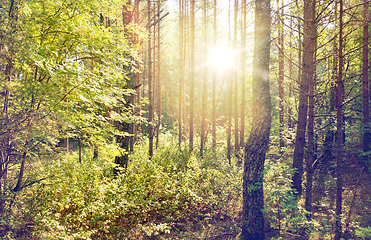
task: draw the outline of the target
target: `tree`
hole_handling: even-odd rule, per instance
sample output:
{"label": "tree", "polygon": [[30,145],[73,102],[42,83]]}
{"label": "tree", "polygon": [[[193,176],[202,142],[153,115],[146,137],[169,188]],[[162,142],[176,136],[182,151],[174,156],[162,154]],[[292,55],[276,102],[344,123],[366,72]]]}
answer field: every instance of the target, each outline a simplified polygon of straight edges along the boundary
{"label": "tree", "polygon": [[184,85],[184,74],[183,55],[184,51],[183,42],[183,36],[184,38],[183,29],[184,29],[183,24],[183,0],[179,0],[179,52],[179,97],[178,102],[179,100],[179,112],[178,121],[179,147],[181,146],[182,138],[182,117],[183,107],[184,101],[183,103]]}
{"label": "tree", "polygon": [[153,124],[154,118],[154,106],[153,91],[152,70],[152,48],[151,43],[152,39],[151,20],[151,1],[149,0],[147,2],[148,26],[148,36],[149,34],[148,41],[148,83],[149,105],[149,114],[148,120],[149,142],[149,159],[151,159],[153,155],[153,146],[154,128]]}
{"label": "tree", "polygon": [[193,130],[194,119],[194,94],[195,88],[194,84],[195,74],[195,0],[191,0],[191,7],[190,12],[191,16],[190,19],[190,52],[191,50],[190,63],[191,67],[190,74],[190,115],[189,125],[190,127],[189,140],[189,148],[191,153],[193,150],[193,135],[194,129]]}
{"label": "tree", "polygon": [[[212,143],[213,149],[215,152],[216,144],[216,70],[217,70],[215,66],[214,65],[213,74],[213,79],[212,86],[213,84],[212,97]],[[214,0],[213,6],[214,10],[213,21],[213,45],[214,49],[216,48],[217,34],[217,2],[218,1]]]}
{"label": "tree", "polygon": [[[227,109],[226,113],[227,117],[227,158],[229,162],[230,165],[231,163],[231,139],[232,119],[232,86],[233,86],[231,74],[231,70],[228,70],[227,76],[228,80],[227,93]],[[230,38],[231,34],[230,32],[231,27],[230,20],[230,12],[231,0],[229,0],[228,9],[228,47],[230,47],[230,42],[231,42]]]}
{"label": "tree", "polygon": [[313,80],[314,49],[315,29],[315,0],[304,0],[304,21],[303,44],[303,53],[302,72],[300,85],[299,98],[299,102],[298,119],[296,135],[294,154],[293,159],[293,163],[292,167],[296,170],[293,177],[293,187],[298,195],[301,195],[302,191],[303,160],[304,154],[305,137],[307,120],[308,99],[308,95],[309,85]]}
{"label": "tree", "polygon": [[[239,142],[238,113],[238,78],[237,69],[236,67],[233,72],[234,86],[234,114],[235,140],[235,154],[238,154],[239,148]],[[238,0],[234,0],[234,30],[233,43],[233,47],[234,51],[237,51],[237,43],[238,23]],[[234,64],[235,64],[237,68],[237,66],[237,56],[234,57]]]}
{"label": "tree", "polygon": [[156,134],[156,147],[158,147],[160,130],[161,124],[162,101],[162,92],[161,71],[161,38],[160,17],[161,1],[158,1],[157,4],[158,19],[157,36],[157,49],[158,47],[157,55],[158,57],[157,62],[158,60],[157,67],[157,113],[158,121],[157,119]]}
{"label": "tree", "polygon": [[277,6],[279,10],[277,10],[281,13],[276,15],[279,17],[278,24],[278,42],[279,54],[278,52],[279,70],[278,87],[279,95],[279,143],[281,151],[285,144],[284,139],[284,85],[284,35],[283,31],[284,25],[284,21],[283,0],[282,2],[282,6],[280,9],[280,2],[281,1],[277,0]]}
{"label": "tree", "polygon": [[337,118],[336,143],[337,150],[336,153],[336,190],[336,208],[335,212],[336,216],[335,225],[335,235],[334,240],[340,240],[342,236],[342,225],[341,221],[342,207],[343,175],[342,173],[343,157],[343,144],[344,146],[343,137],[343,96],[344,92],[343,81],[343,58],[344,60],[343,50],[343,0],[340,0],[339,21],[339,51],[338,56],[339,62],[338,67],[339,69],[337,81],[337,86],[336,113]]}
{"label": "tree", "polygon": [[[208,95],[207,86],[207,67],[205,64],[202,69],[202,95],[201,126],[201,131],[200,156],[203,157],[203,152],[207,137],[206,121],[207,109],[207,93]],[[208,38],[207,39],[208,32],[207,34],[208,23],[207,25],[208,19],[207,20],[208,14],[207,15],[208,8],[207,0],[204,0],[203,7],[203,56],[204,62],[207,58],[207,44]]]}
{"label": "tree", "polygon": [[263,178],[262,173],[264,166],[266,152],[268,147],[271,123],[271,105],[269,81],[269,77],[270,31],[271,22],[270,11],[270,0],[255,0],[255,7],[254,49],[253,66],[252,80],[253,82],[253,113],[252,127],[245,149],[243,183],[243,211],[241,239],[257,240],[264,239],[265,235],[264,231],[263,200]]}
{"label": "tree", "polygon": [[246,36],[247,14],[247,5],[246,0],[243,0],[242,5],[242,13],[241,36],[241,49],[242,47],[241,56],[241,69],[242,73],[241,78],[242,79],[241,84],[241,118],[240,139],[240,146],[243,147],[244,145],[244,141],[245,135],[244,137],[245,129],[245,118],[246,96],[246,84],[245,80],[246,76],[246,40],[247,34]]}
{"label": "tree", "polygon": [[[0,69],[2,104],[2,113],[0,119],[0,168],[0,195],[1,202],[0,211],[12,205],[6,205],[9,196],[36,182],[29,174],[26,167],[34,161],[42,162],[44,158],[53,159],[56,155],[59,139],[63,136],[74,137],[81,141],[105,141],[120,133],[113,125],[114,121],[132,121],[125,104],[125,95],[129,95],[130,90],[124,88],[128,74],[122,66],[132,64],[134,52],[130,46],[128,37],[122,34],[125,28],[121,13],[111,13],[118,3],[114,1],[103,9],[98,1],[92,0],[82,2],[28,1],[27,4],[21,1],[10,0],[2,3],[0,9]],[[8,169],[9,163],[17,164],[20,168]],[[122,110],[120,114],[111,111],[114,107]],[[114,20],[117,24],[107,28]]]}
{"label": "tree", "polygon": [[363,149],[366,154],[370,149],[370,128],[369,123],[370,125],[369,114],[369,91],[368,68],[368,33],[369,35],[368,28],[369,23],[368,14],[368,10],[369,2],[366,0],[364,0],[364,7],[363,18],[364,22],[363,27],[363,57],[362,59],[363,63],[362,67],[363,69],[362,73],[363,87],[363,129],[364,132],[363,137]]}

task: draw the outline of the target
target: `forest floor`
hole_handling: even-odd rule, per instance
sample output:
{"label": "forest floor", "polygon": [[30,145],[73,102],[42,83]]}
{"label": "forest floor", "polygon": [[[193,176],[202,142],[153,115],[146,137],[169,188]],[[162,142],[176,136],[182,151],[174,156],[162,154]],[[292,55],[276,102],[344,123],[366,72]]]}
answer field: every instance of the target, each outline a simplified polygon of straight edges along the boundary
{"label": "forest floor", "polygon": [[[60,177],[39,186],[42,191],[29,189],[26,196],[14,195],[14,201],[18,211],[13,211],[12,222],[0,225],[0,239],[69,239],[73,240],[92,239],[135,239],[139,240],[176,239],[199,239],[208,240],[239,239],[242,213],[241,167],[222,166],[221,162],[208,162],[204,159],[201,165],[196,158],[187,159],[187,170],[181,170],[182,151],[167,148],[163,155],[159,154],[156,165],[140,156],[132,156],[138,161],[130,167],[130,172],[124,177],[115,179],[102,175],[111,165],[96,166],[97,162],[88,162],[81,167],[76,161],[76,156],[71,155],[69,160],[64,160],[62,169],[60,163],[46,170]],[[371,226],[371,173],[354,157],[347,161],[343,174],[343,221],[344,239],[371,239],[366,229],[363,233],[358,229]],[[316,171],[313,204],[313,220],[310,239],[332,239],[334,231],[335,183],[331,163],[326,171]],[[270,194],[278,189],[272,189],[272,177],[268,172],[266,181],[266,233],[267,239],[298,239],[299,230],[293,230],[294,224],[302,224],[298,218],[291,223],[287,217],[280,220],[281,232],[278,231],[278,221],[275,209],[277,202],[273,205]],[[291,215],[288,210],[284,215]],[[277,194],[285,194],[279,190]]]}

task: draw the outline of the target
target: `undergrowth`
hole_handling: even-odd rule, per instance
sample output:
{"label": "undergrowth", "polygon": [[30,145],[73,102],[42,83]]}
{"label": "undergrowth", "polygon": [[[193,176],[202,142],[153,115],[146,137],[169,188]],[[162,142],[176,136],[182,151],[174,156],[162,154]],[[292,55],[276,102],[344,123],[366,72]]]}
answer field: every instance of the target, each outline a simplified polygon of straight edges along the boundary
{"label": "undergrowth", "polygon": [[108,146],[100,151],[99,159],[93,159],[90,150],[84,151],[83,161],[79,165],[77,153],[64,154],[60,159],[38,165],[38,173],[42,176],[52,176],[39,184],[36,190],[33,190],[34,198],[27,214],[35,220],[37,227],[33,233],[42,239],[145,239],[155,236],[166,238],[177,236],[183,239],[208,236],[216,233],[234,236],[238,234],[241,205],[242,169],[236,165],[230,166],[225,159],[216,157],[225,155],[208,152],[203,159],[194,154],[190,155],[188,149],[184,148],[179,149],[170,135],[163,135],[161,140],[163,144],[159,147],[151,160],[148,159],[147,144],[143,142],[130,156],[130,162],[127,170],[119,176],[114,176],[112,172],[114,157],[117,153],[114,146]]}
{"label": "undergrowth", "polygon": [[[191,155],[186,147],[179,148],[177,141],[169,134],[162,134],[160,140],[160,144],[151,160],[148,157],[148,142],[143,142],[137,145],[135,151],[131,152],[128,168],[121,175],[115,176],[112,170],[115,166],[114,157],[120,153],[114,144],[101,147],[99,157],[94,159],[92,150],[88,148],[84,149],[80,165],[77,152],[62,153],[52,159],[36,161],[30,168],[30,179],[41,179],[18,193],[9,192],[11,206],[0,222],[0,238],[5,239],[152,239],[238,239],[241,230],[242,206],[242,167],[234,157],[230,165],[225,157],[225,149],[206,150],[202,159],[195,150]],[[330,239],[333,234],[333,214],[331,210],[330,198],[317,199],[312,206],[319,208],[317,202],[325,205],[326,211],[322,214],[317,210],[314,214],[311,223],[306,220],[302,199],[296,201],[291,186],[292,171],[289,158],[277,160],[273,147],[267,157],[264,173],[264,181],[266,233],[267,239],[293,239],[304,230],[309,234],[309,239]],[[370,227],[355,226],[359,223],[355,222],[350,225],[352,239],[368,239],[370,235]],[[331,176],[327,175],[326,186],[330,186]],[[346,204],[344,210],[349,212]]]}

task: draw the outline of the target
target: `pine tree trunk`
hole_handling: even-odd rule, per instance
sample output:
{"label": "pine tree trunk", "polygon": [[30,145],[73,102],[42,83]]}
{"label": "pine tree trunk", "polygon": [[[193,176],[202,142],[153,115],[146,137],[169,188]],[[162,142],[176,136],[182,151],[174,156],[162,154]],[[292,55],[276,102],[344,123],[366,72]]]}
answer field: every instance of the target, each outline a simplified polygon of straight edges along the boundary
{"label": "pine tree trunk", "polygon": [[263,179],[262,172],[264,168],[265,157],[268,147],[271,123],[271,105],[269,81],[269,65],[270,43],[270,28],[271,24],[270,11],[270,0],[255,0],[255,15],[254,46],[253,71],[252,75],[253,107],[253,116],[252,127],[245,149],[243,183],[243,214],[241,240],[260,240],[265,238],[264,227],[264,218],[262,210],[264,206],[263,195]]}
{"label": "pine tree trunk", "polygon": [[[278,55],[279,67],[278,90],[279,94],[279,143],[281,151],[282,153],[282,149],[285,145],[284,136],[284,46],[283,19],[284,15],[283,14],[283,6],[282,8],[279,15],[278,13],[279,22],[278,20],[278,41],[279,51]],[[277,5],[278,9],[280,7],[279,0],[277,0]]]}
{"label": "pine tree trunk", "polygon": [[183,88],[183,10],[182,6],[183,4],[183,0],[179,0],[179,26],[180,30],[179,39],[179,102],[178,100],[179,107],[178,126],[179,140],[178,138],[179,147],[181,147],[182,137],[182,106],[183,100],[182,102]]}
{"label": "pine tree trunk", "polygon": [[[157,55],[157,62],[158,60],[157,67],[157,115],[158,119],[156,129],[156,148],[158,148],[161,123],[161,117],[162,107],[161,102],[162,98],[161,73],[161,37],[160,32],[161,34],[160,27],[160,23],[161,21],[158,22],[157,33],[157,43],[158,45],[157,50],[158,48]],[[160,13],[161,2],[159,0],[157,4],[157,12]]]}
{"label": "pine tree trunk", "polygon": [[[231,163],[231,138],[232,118],[232,92],[232,87],[231,70],[228,70],[227,76],[228,80],[227,93],[227,119],[228,123],[227,128],[227,158],[229,162],[230,165]],[[229,0],[228,11],[228,45],[230,48],[230,31],[231,27],[230,20],[230,12],[231,0]]]}
{"label": "pine tree trunk", "polygon": [[[202,79],[203,77],[202,96],[202,100],[201,121],[201,131],[200,156],[203,157],[203,154],[204,146],[206,142],[206,125],[207,103],[207,67],[208,66],[204,65],[202,71],[203,69]],[[207,0],[204,0],[203,13],[203,56],[204,62],[206,62],[207,56],[207,4]]]}
{"label": "pine tree trunk", "polygon": [[307,120],[308,98],[309,85],[312,80],[313,76],[312,67],[313,63],[314,47],[314,41],[313,41],[315,34],[313,31],[314,27],[315,0],[308,0],[304,2],[304,23],[303,46],[303,59],[302,72],[299,96],[299,105],[298,120],[294,153],[293,159],[293,163],[292,167],[296,170],[293,177],[293,189],[295,189],[297,194],[301,196],[302,190],[303,162],[305,141],[305,137]]}
{"label": "pine tree trunk", "polygon": [[[306,183],[305,204],[305,208],[308,213],[306,217],[307,217],[308,221],[311,221],[312,207],[312,200],[313,178],[313,173],[314,151],[314,109],[315,83],[313,76],[309,84],[309,88],[308,119],[308,146],[306,162],[306,173],[307,171],[306,179],[307,179]],[[312,67],[312,72],[314,76],[315,70],[315,60],[316,58],[314,53],[314,57]],[[315,32],[315,29],[311,30]],[[314,25],[311,27],[315,27]],[[314,36],[317,37],[317,35]],[[316,41],[316,39],[313,40]],[[316,44],[313,45],[316,46]]]}
{"label": "pine tree trunk", "polygon": [[246,94],[245,78],[246,78],[246,30],[246,14],[247,16],[246,7],[246,0],[243,0],[242,5],[242,15],[243,13],[241,28],[241,46],[242,49],[241,54],[241,68],[242,74],[241,79],[242,77],[241,86],[241,118],[240,137],[240,146],[243,147],[244,145],[245,120],[245,116]]}
{"label": "pine tree trunk", "polygon": [[[369,91],[368,68],[368,27],[369,23],[368,14],[368,8],[369,4],[367,0],[364,0],[364,14],[363,37],[363,90],[363,121],[364,127],[363,144],[363,148],[365,153],[369,151],[370,151],[370,128],[369,123],[370,125],[369,114]],[[369,159],[367,156],[365,163]]]}
{"label": "pine tree trunk", "polygon": [[[292,111],[290,101],[292,97],[292,91],[293,73],[292,69],[293,65],[292,62],[293,60],[292,55],[292,51],[290,50],[289,57],[289,82],[288,101],[288,117],[287,115],[288,123],[288,127],[289,131],[291,131],[293,126],[292,125]],[[291,15],[290,22],[290,31],[289,42],[290,48],[291,50],[293,48],[292,41],[293,34],[292,33],[292,17]],[[291,137],[290,138],[291,140]]]}
{"label": "pine tree trunk", "polygon": [[[235,136],[235,155],[237,155],[239,151],[239,139],[238,118],[238,84],[237,63],[237,57],[235,54],[234,59],[234,63],[236,68],[233,70],[234,88],[234,122],[235,130],[234,134]],[[234,0],[234,30],[233,47],[234,51],[237,51],[237,42],[238,22],[238,0]]]}
{"label": "pine tree trunk", "polygon": [[[149,26],[148,33],[149,37],[148,38],[148,84],[149,104],[149,116],[148,121],[149,141],[149,158],[150,160],[153,156],[153,138],[154,133],[153,129],[154,109],[153,91],[152,76],[152,46],[151,48],[152,35],[151,26],[150,28]],[[149,0],[147,1],[148,15],[148,25],[150,26],[151,22],[151,1]]]}
{"label": "pine tree trunk", "polygon": [[339,70],[337,82],[337,97],[336,101],[337,117],[336,145],[337,146],[336,157],[336,208],[335,212],[336,216],[335,227],[335,235],[334,240],[339,240],[342,236],[342,225],[341,221],[342,207],[342,169],[343,147],[343,113],[342,109],[343,97],[343,82],[342,78],[343,72],[343,14],[343,0],[340,0],[339,21],[339,63],[338,67]]}
{"label": "pine tree trunk", "polygon": [[190,121],[189,119],[190,126],[189,147],[191,153],[193,150],[193,136],[194,128],[193,130],[194,122],[194,94],[195,88],[194,84],[195,64],[195,0],[191,0],[191,8],[190,29],[190,49],[191,53],[190,60],[191,64],[190,85]]}
{"label": "pine tree trunk", "polygon": [[[214,65],[213,74],[213,78],[212,106],[212,146],[214,151],[215,151],[216,145],[216,72],[217,70],[215,66]],[[216,20],[217,14],[217,1],[215,0],[213,5],[214,9],[213,28],[213,45],[214,49],[216,48],[217,34],[217,24]]]}

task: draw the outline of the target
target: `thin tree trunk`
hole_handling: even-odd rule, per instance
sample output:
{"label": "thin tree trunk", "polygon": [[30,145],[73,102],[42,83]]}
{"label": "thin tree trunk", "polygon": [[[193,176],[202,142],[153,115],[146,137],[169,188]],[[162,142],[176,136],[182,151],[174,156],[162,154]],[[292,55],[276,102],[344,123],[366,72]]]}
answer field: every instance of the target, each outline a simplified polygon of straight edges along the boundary
{"label": "thin tree trunk", "polygon": [[[314,151],[314,106],[315,98],[314,100],[315,94],[315,81],[314,77],[312,78],[309,84],[309,101],[308,106],[309,104],[308,115],[308,147],[306,163],[306,169],[307,175],[305,201],[305,208],[308,213],[306,216],[309,221],[311,221],[312,213],[312,205],[313,173]],[[314,54],[313,62],[312,66],[312,77],[314,76],[315,70],[315,63],[316,55]],[[315,39],[312,40],[315,41],[314,46],[316,46],[316,40],[317,34],[315,34]],[[314,24],[310,27],[315,28]],[[313,28],[312,31],[316,31]]]}
{"label": "thin tree trunk", "polygon": [[[238,114],[238,79],[237,68],[236,68],[233,70],[234,86],[234,119],[235,125],[234,123],[235,129],[235,134],[234,132],[235,138],[235,154],[237,155],[239,151],[240,146],[239,145]],[[234,51],[237,51],[237,42],[238,22],[238,0],[234,0],[234,30],[233,47]],[[234,61],[235,67],[237,67],[237,55],[234,56]]]}
{"label": "thin tree trunk", "polygon": [[243,183],[243,212],[241,240],[260,240],[265,239],[264,226],[264,217],[262,211],[264,207],[263,194],[263,172],[266,152],[268,148],[271,123],[271,105],[269,81],[269,70],[270,38],[270,28],[271,24],[270,11],[270,0],[255,0],[255,16],[254,45],[253,71],[252,75],[253,107],[252,115],[253,115],[252,127],[245,149]]}
{"label": "thin tree trunk", "polygon": [[343,12],[343,0],[340,0],[339,23],[339,63],[338,67],[339,70],[337,82],[337,98],[336,102],[337,116],[337,120],[336,143],[337,147],[336,166],[336,208],[335,215],[336,213],[335,230],[335,235],[334,240],[339,240],[342,236],[342,225],[341,221],[342,207],[342,175],[343,141],[343,113],[342,109],[343,97],[343,79],[342,81],[343,73]]}
{"label": "thin tree trunk", "polygon": [[[291,48],[292,49],[293,48],[292,41],[293,34],[292,33],[292,15],[290,18],[290,32],[289,43],[290,47],[289,60],[289,82],[288,101],[288,117],[287,115],[288,123],[288,128],[291,132],[293,126],[292,125],[292,111],[290,102],[292,97],[292,85],[293,79],[292,81],[293,76],[292,65],[293,67],[292,61],[293,61]],[[291,140],[291,137],[290,138]]]}
{"label": "thin tree trunk", "polygon": [[[152,76],[152,46],[151,48],[152,34],[151,27],[149,27],[148,32],[149,37],[148,40],[148,84],[149,104],[149,117],[148,121],[149,141],[149,158],[150,160],[153,156],[153,138],[154,133],[153,128],[154,108],[153,106],[154,102],[153,97]],[[151,1],[149,0],[147,1],[148,15],[148,26],[150,26],[151,22]]]}
{"label": "thin tree trunk", "polygon": [[152,144],[155,144],[155,140],[157,131],[157,126],[155,117],[155,113],[157,110],[156,104],[157,94],[157,55],[156,51],[157,43],[157,24],[153,24],[154,22],[156,22],[158,17],[159,17],[158,13],[156,13],[156,2],[158,1],[154,1],[152,6],[153,16],[152,22],[153,26],[152,39],[153,48],[152,46],[152,80],[153,110],[153,133],[154,143]]}
{"label": "thin tree trunk", "polygon": [[[201,137],[200,152],[200,156],[203,157],[203,154],[204,146],[206,142],[206,124],[207,104],[207,67],[205,64],[203,67],[203,72],[202,76],[203,80],[203,85],[202,90],[203,88],[202,96],[201,127]],[[207,56],[207,4],[207,0],[204,0],[203,19],[203,56],[204,62],[206,62]]]}
{"label": "thin tree trunk", "polygon": [[[144,64],[142,76],[143,80],[142,85],[142,98],[145,98],[146,80],[147,78],[146,74],[147,72],[148,59],[147,55],[148,51],[148,42],[147,42],[144,47],[143,51],[144,57]],[[145,124],[141,123],[141,131],[143,135],[144,133],[144,125]],[[140,112],[141,116],[143,115],[142,111]],[[143,108],[143,107],[141,107],[141,111]],[[142,104],[140,105],[142,106]]]}
{"label": "thin tree trunk", "polygon": [[[157,52],[158,56],[157,62],[158,60],[157,69],[157,115],[158,119],[156,129],[156,148],[157,148],[159,143],[159,139],[161,123],[161,114],[162,110],[161,101],[162,97],[161,74],[161,37],[160,32],[161,34],[160,27],[160,21],[159,20],[158,25],[157,32],[157,36],[158,42],[157,40],[158,48],[157,46],[158,50]],[[157,4],[157,12],[160,13],[161,2],[159,0]]]}
{"label": "thin tree trunk", "polygon": [[182,120],[183,132],[182,130],[183,135],[185,135],[185,131],[187,127],[187,113],[186,100],[185,102],[186,96],[186,83],[185,81],[186,71],[185,71],[187,51],[186,52],[187,46],[187,1],[185,1],[184,0],[182,9],[183,13],[182,12],[183,18],[183,32],[182,36],[183,48],[182,60],[183,74],[183,79],[182,83],[183,83],[182,89],[183,87],[182,98]]}
{"label": "thin tree trunk", "polygon": [[179,39],[179,102],[178,100],[179,107],[178,126],[179,140],[178,138],[179,147],[181,147],[182,137],[182,107],[183,81],[183,10],[182,6],[183,4],[183,0],[179,0],[179,26],[180,30]]}
{"label": "thin tree trunk", "polygon": [[[279,15],[278,13],[279,22],[278,20],[278,39],[279,51],[278,55],[279,67],[278,90],[279,94],[279,140],[280,150],[282,153],[282,149],[285,145],[284,136],[284,40],[283,25],[284,27],[283,20],[284,15],[283,11],[283,7],[282,8]],[[277,0],[277,7],[280,8],[280,2],[281,1]],[[282,4],[283,5],[283,1]]]}
{"label": "thin tree trunk", "polygon": [[21,190],[21,185],[24,173],[25,164],[26,158],[27,153],[25,152],[24,151],[22,158],[21,167],[20,165],[20,170],[16,186],[15,187],[13,190],[13,191],[17,192]]}
{"label": "thin tree trunk", "polygon": [[[370,151],[370,128],[369,123],[370,125],[369,114],[369,91],[368,68],[368,32],[368,27],[369,23],[368,14],[369,2],[366,0],[364,0],[364,11],[363,40],[363,74],[362,78],[363,82],[363,123],[364,127],[363,144],[363,148],[365,153],[369,151]],[[370,157],[366,157],[365,161],[366,163],[369,158]]]}
{"label": "thin tree trunk", "polygon": [[[212,145],[214,152],[216,149],[216,103],[216,68],[214,65],[213,74],[213,83],[212,102]],[[217,23],[216,19],[217,15],[217,2],[218,1],[214,0],[214,6],[213,4],[214,9],[213,28],[213,45],[214,49],[216,48],[217,34]]]}
{"label": "thin tree trunk", "polygon": [[82,144],[81,139],[82,138],[78,137],[78,147],[79,161],[80,165],[82,162]]}
{"label": "thin tree trunk", "polygon": [[[138,71],[136,74],[135,72],[135,77],[136,81],[135,86],[137,86],[138,88],[136,92],[136,100],[137,106],[136,111],[136,115],[140,116],[141,108],[140,99],[141,93],[140,95],[140,90],[139,86],[141,86],[142,85],[140,81],[141,81],[141,75]],[[139,4],[140,0],[135,0],[134,11],[134,24],[139,24]],[[136,123],[138,124],[135,124],[134,137],[134,143],[138,138],[138,134],[140,127],[140,123]],[[139,42],[139,40],[137,34],[135,36],[135,43],[138,44]],[[143,49],[141,49],[139,53],[139,55],[142,55]],[[136,63],[136,67],[139,68],[138,63]],[[140,44],[141,46],[143,45],[141,44]]]}
{"label": "thin tree trunk", "polygon": [[303,161],[305,141],[305,136],[307,120],[308,99],[308,95],[309,85],[312,80],[313,76],[312,68],[313,62],[314,48],[314,44],[313,40],[315,36],[313,31],[314,27],[315,0],[305,0],[304,3],[304,23],[303,46],[303,54],[302,73],[299,96],[299,105],[298,120],[294,153],[293,159],[293,163],[292,167],[296,170],[293,177],[293,189],[295,189],[297,195],[301,195],[302,191]]}
{"label": "thin tree trunk", "polygon": [[194,85],[195,65],[195,0],[191,0],[191,8],[190,29],[190,49],[191,53],[190,60],[191,64],[190,85],[190,121],[189,119],[190,128],[189,147],[191,153],[193,150],[193,136],[194,128],[193,130],[194,122],[194,93],[195,89]]}
{"label": "thin tree trunk", "polygon": [[[231,108],[232,110],[232,87],[231,70],[228,70],[227,76],[228,80],[227,95],[227,119],[228,123],[227,130],[227,158],[229,162],[230,165],[231,163],[231,131],[232,119],[231,117],[232,113]],[[229,0],[228,11],[228,45],[230,48],[230,31],[231,27],[230,20],[230,10],[231,0]]]}
{"label": "thin tree trunk", "polygon": [[242,5],[242,11],[243,17],[241,27],[241,49],[242,47],[241,56],[241,69],[242,73],[241,80],[241,118],[240,139],[240,146],[243,147],[244,145],[244,141],[245,135],[244,137],[245,127],[245,115],[246,95],[246,88],[245,84],[246,72],[246,29],[246,14],[247,16],[246,7],[246,0],[243,0]]}

